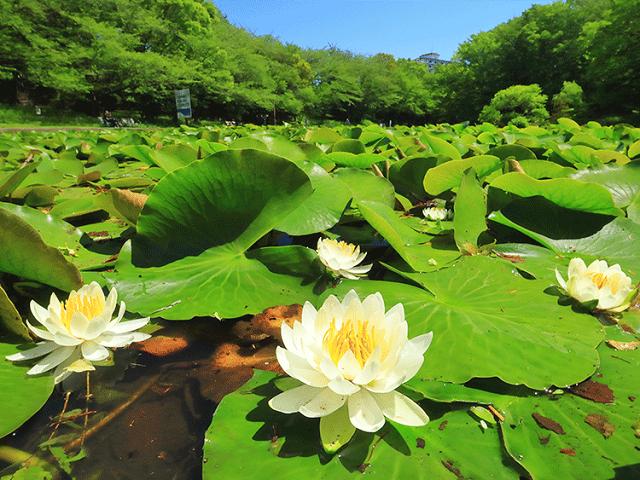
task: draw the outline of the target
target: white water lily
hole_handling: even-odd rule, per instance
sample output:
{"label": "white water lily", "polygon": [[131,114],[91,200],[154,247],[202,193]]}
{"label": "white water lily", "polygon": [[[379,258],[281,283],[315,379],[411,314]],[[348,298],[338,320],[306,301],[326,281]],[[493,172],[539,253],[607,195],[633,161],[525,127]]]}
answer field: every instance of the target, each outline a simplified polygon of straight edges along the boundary
{"label": "white water lily", "polygon": [[402,304],[397,304],[385,313],[384,300],[380,293],[371,294],[362,301],[352,289],[341,302],[334,296],[329,296],[318,311],[308,301],[303,308],[301,322],[296,321],[292,327],[283,322],[281,329],[284,348],[278,347],[276,353],[280,365],[286,373],[304,384],[279,394],[268,402],[272,409],[284,413],[300,413],[307,417],[320,418],[320,431],[324,446],[339,442],[334,436],[340,435],[339,444],[345,444],[357,429],[368,432],[378,431],[385,424],[385,417],[395,422],[411,426],[424,426],[430,419],[418,404],[395,390],[401,385],[413,377],[423,364],[424,354],[432,341],[432,332],[408,339],[408,328]]}
{"label": "white water lily", "polygon": [[56,384],[60,382],[72,373],[95,370],[92,363],[106,360],[109,356],[109,348],[125,347],[134,342],[146,340],[150,335],[134,331],[147,324],[150,318],[144,318],[128,321],[121,321],[125,311],[125,303],[121,302],[117,316],[113,318],[117,302],[117,292],[113,288],[106,298],[98,282],[93,282],[76,291],[72,291],[65,302],[60,302],[56,295],[52,293],[47,310],[32,300],[30,305],[33,316],[45,328],[36,327],[27,322],[29,329],[38,337],[45,341],[38,343],[36,347],[5,357],[11,361],[23,361],[43,357],[26,374],[37,375],[55,369],[54,376]]}
{"label": "white water lily", "polygon": [[427,207],[429,208],[424,208],[422,212],[424,217],[428,220],[435,221],[440,221],[447,220],[452,218],[452,214],[451,210],[444,207]]}
{"label": "white water lily", "polygon": [[369,272],[373,264],[359,265],[366,256],[366,252],[360,253],[360,247],[343,241],[339,241],[331,239],[325,239],[319,238],[317,245],[317,252],[322,263],[332,272],[336,275],[354,280]]}
{"label": "white water lily", "polygon": [[602,260],[595,260],[588,267],[581,258],[574,258],[569,262],[567,282],[556,269],[556,277],[559,284],[569,295],[582,303],[597,300],[597,309],[618,312],[625,310],[629,305],[635,290],[632,285],[631,279],[621,269],[619,264],[608,266],[607,262]]}

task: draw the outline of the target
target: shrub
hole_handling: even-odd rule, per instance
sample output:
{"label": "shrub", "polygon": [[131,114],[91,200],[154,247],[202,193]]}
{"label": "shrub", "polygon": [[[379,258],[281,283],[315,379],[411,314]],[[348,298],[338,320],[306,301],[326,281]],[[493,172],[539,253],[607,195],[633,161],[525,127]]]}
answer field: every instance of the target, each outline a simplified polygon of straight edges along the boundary
{"label": "shrub", "polygon": [[515,85],[499,91],[495,94],[490,103],[483,108],[479,116],[479,121],[493,123],[502,126],[509,124],[513,124],[517,126],[525,126],[529,124],[539,124],[543,123],[549,119],[549,114],[546,108],[547,96],[543,94],[539,85],[535,84],[529,85]]}
{"label": "shrub", "polygon": [[577,119],[582,118],[585,112],[585,105],[583,97],[583,89],[579,84],[573,81],[564,81],[561,91],[552,97],[552,110],[554,118],[567,117]]}

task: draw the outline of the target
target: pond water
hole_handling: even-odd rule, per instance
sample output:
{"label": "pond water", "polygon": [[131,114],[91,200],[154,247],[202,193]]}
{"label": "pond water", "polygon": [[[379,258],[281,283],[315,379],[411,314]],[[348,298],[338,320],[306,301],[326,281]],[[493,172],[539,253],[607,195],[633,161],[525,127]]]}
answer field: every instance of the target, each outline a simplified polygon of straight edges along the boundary
{"label": "pond water", "polygon": [[[207,331],[206,336],[198,338],[191,337],[186,348],[176,354],[160,357],[144,352],[122,350],[116,351],[115,368],[98,368],[91,376],[90,418],[84,447],[87,457],[73,463],[73,478],[84,479],[196,479],[201,478],[203,438],[218,401],[227,393],[237,388],[251,376],[251,368],[240,364],[254,365],[256,361],[269,362],[273,352],[272,342],[242,345],[230,332],[230,327],[211,318],[194,322],[192,332]],[[6,445],[28,452],[42,451],[42,459],[48,455],[37,447],[52,435],[65,402],[65,390],[72,391],[66,409],[72,421],[63,422],[55,432],[54,443],[68,447],[70,455],[78,451],[82,432],[86,385],[84,375],[76,375],[58,387],[40,412],[13,434],[4,439],[1,445]],[[156,343],[153,349],[161,351],[166,344],[175,343],[176,338],[161,336],[165,344]]]}

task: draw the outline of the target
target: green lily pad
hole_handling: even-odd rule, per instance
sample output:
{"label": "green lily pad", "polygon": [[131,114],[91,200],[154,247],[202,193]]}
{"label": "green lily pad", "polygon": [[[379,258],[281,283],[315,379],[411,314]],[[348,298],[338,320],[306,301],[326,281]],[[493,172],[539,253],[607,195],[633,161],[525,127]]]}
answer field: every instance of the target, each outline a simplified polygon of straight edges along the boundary
{"label": "green lily pad", "polygon": [[513,172],[498,177],[491,182],[490,186],[524,198],[539,196],[543,197],[561,207],[581,211],[607,215],[619,216],[624,213],[615,206],[610,192],[600,185],[567,178],[562,178],[543,180],[537,180],[519,172]]}
{"label": "green lily pad", "polygon": [[583,238],[573,239],[553,239],[541,234],[525,228],[512,221],[499,212],[495,212],[488,216],[491,220],[510,227],[526,235],[558,255],[569,258],[581,257],[588,263],[596,259],[604,259],[610,264],[618,263],[633,278],[640,277],[640,259],[637,247],[640,241],[640,224],[626,218],[617,218],[604,226],[594,234]]}
{"label": "green lily pad", "polygon": [[[529,397],[516,400],[509,406],[502,429],[505,445],[511,456],[528,470],[534,479],[561,478],[636,479],[640,477],[640,465],[637,460],[640,447],[640,405],[635,399],[638,393],[637,387],[640,383],[640,351],[617,351],[603,344],[599,349],[601,364],[593,380],[613,391],[614,403],[601,403],[566,393],[559,398],[543,397]],[[534,413],[558,423],[564,433],[559,433],[542,428],[533,417]],[[615,338],[628,341],[628,335],[615,334]]]}
{"label": "green lily pad", "polygon": [[603,331],[598,321],[589,315],[574,313],[570,307],[558,305],[556,297],[543,293],[549,283],[537,280],[526,280],[514,272],[513,268],[496,259],[475,256],[462,258],[455,266],[431,273],[403,273],[407,277],[430,291],[398,283],[360,280],[344,282],[332,292],[342,297],[352,287],[362,296],[381,291],[388,309],[398,302],[404,305],[411,337],[433,331],[433,343],[425,355],[425,363],[416,378],[456,383],[464,383],[475,377],[496,377],[507,383],[515,385],[523,384],[533,389],[543,389],[552,385],[567,386],[583,380],[594,372],[598,364],[597,345],[602,341]]}
{"label": "green lily pad", "polygon": [[479,183],[475,173],[472,169],[464,173],[456,198],[454,206],[454,236],[455,242],[461,252],[472,254],[476,253],[478,245],[478,237],[487,229],[486,218],[487,202],[486,193]]}
{"label": "green lily pad", "polygon": [[[203,479],[232,478],[240,480],[259,479],[275,476],[284,479],[335,479],[365,476],[376,479],[405,478],[425,479],[430,478],[481,478],[489,471],[494,479],[517,479],[519,474],[512,461],[504,456],[496,428],[484,432],[467,413],[459,410],[447,411],[428,403],[423,406],[432,416],[432,421],[424,427],[408,427],[389,423],[377,434],[357,432],[353,439],[334,456],[325,454],[321,446],[318,420],[306,418],[299,414],[283,415],[270,409],[266,401],[279,392],[272,382],[274,374],[256,370],[253,378],[239,390],[225,397],[217,408],[210,426],[205,434],[203,472]],[[243,455],[237,455],[238,445],[242,445]]]}
{"label": "green lily pad", "polygon": [[412,227],[409,219],[405,220],[398,215],[393,209],[377,202],[365,201],[359,201],[358,207],[366,221],[384,237],[391,246],[413,270],[420,272],[434,271],[447,265],[458,258],[460,254],[454,243],[444,237],[438,237],[417,231]]}
{"label": "green lily pad", "polygon": [[306,235],[322,231],[330,228],[337,224],[350,199],[350,195],[343,183],[335,178],[318,165],[313,164],[306,172],[314,189],[313,193],[308,197],[275,228],[291,235]]}
{"label": "green lily pad", "polygon": [[585,182],[600,184],[609,190],[617,207],[625,207],[630,204],[634,196],[640,192],[640,163],[632,163],[619,167],[603,167],[599,169],[581,170],[572,175],[571,178]]}
{"label": "green lily pad", "polygon": [[53,391],[53,379],[49,374],[36,377],[25,375],[29,367],[13,364],[5,359],[6,356],[17,353],[18,349],[13,345],[0,342],[0,382],[5,388],[0,389],[0,409],[6,414],[0,415],[0,438],[5,436],[17,429],[42,407]]}
{"label": "green lily pad", "polygon": [[14,335],[28,341],[31,339],[29,332],[19,313],[1,285],[0,286],[0,331]]}
{"label": "green lily pad", "polygon": [[81,230],[62,220],[55,218],[49,214],[45,214],[36,209],[5,203],[0,203],[0,208],[20,217],[38,232],[46,244],[59,250],[65,257],[69,261],[81,269],[94,268],[104,266],[104,262],[110,255],[98,253],[89,249],[94,241]]}
{"label": "green lily pad", "polygon": [[504,161],[497,157],[490,155],[481,155],[458,160],[453,160],[442,164],[428,170],[424,178],[424,188],[426,192],[432,195],[438,195],[450,189],[458,187],[465,171],[472,167],[475,171],[480,179],[491,173],[501,168]]}
{"label": "green lily pad", "polygon": [[36,229],[31,226],[20,217],[0,207],[0,253],[0,271],[9,273],[46,284],[67,291],[77,288],[83,284],[77,267],[68,261],[59,250],[46,244]]}

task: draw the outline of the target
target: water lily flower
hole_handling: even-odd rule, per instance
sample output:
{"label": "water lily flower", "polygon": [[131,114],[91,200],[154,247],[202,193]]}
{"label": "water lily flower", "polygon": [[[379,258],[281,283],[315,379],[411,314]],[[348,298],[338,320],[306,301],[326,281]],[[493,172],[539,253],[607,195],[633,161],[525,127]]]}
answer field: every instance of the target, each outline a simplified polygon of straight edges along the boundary
{"label": "water lily flower", "polygon": [[55,369],[54,376],[56,384],[60,382],[72,373],[95,370],[92,362],[101,362],[109,357],[109,348],[125,347],[134,342],[146,340],[150,335],[135,331],[147,324],[150,318],[121,321],[125,312],[125,303],[121,302],[117,316],[113,318],[117,303],[117,291],[112,289],[106,299],[100,286],[96,281],[76,291],[72,291],[65,302],[60,302],[55,293],[51,295],[47,310],[32,300],[30,305],[32,314],[45,329],[34,326],[27,322],[28,328],[38,337],[44,341],[39,342],[36,347],[5,357],[11,361],[23,361],[43,357],[26,374],[37,375]]}
{"label": "water lily flower", "polygon": [[369,272],[373,264],[359,265],[366,256],[366,252],[360,254],[360,247],[343,241],[339,241],[331,239],[325,239],[319,238],[317,245],[317,252],[321,261],[325,266],[329,270],[336,275],[355,280]]}
{"label": "water lily flower", "polygon": [[629,307],[632,298],[636,291],[632,286],[632,280],[621,269],[619,264],[609,266],[605,260],[595,260],[587,267],[584,261],[579,258],[574,258],[569,262],[567,282],[556,269],[556,277],[561,288],[565,290],[567,294],[582,303],[598,300],[595,308],[619,313]]}
{"label": "water lily flower", "polygon": [[432,340],[432,332],[409,339],[403,304],[397,304],[385,313],[385,305],[381,293],[370,294],[362,301],[352,289],[341,302],[334,296],[329,296],[318,311],[308,301],[303,308],[301,322],[296,321],[292,327],[283,322],[281,331],[284,348],[278,346],[276,353],[280,365],[287,374],[303,383],[272,398],[268,403],[274,410],[288,414],[298,412],[307,417],[314,418],[320,417],[320,434],[326,450],[334,451],[349,440],[357,429],[367,432],[376,432],[385,424],[385,417],[397,423],[412,426],[424,426],[430,419],[418,404],[396,390],[401,385],[413,377],[423,364],[424,354]]}
{"label": "water lily flower", "polygon": [[429,208],[424,208],[422,212],[424,217],[428,220],[435,221],[440,221],[447,220],[452,218],[452,214],[451,210],[444,207],[427,207]]}

